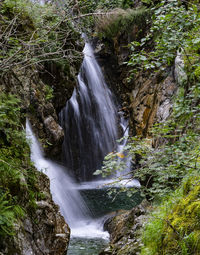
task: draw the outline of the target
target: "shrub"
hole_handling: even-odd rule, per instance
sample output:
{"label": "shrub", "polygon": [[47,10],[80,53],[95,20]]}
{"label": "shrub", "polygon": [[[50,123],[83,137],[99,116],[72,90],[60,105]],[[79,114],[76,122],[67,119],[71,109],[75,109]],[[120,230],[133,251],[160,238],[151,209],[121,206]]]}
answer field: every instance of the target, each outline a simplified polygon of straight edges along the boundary
{"label": "shrub", "polygon": [[57,62],[61,63],[61,58],[64,66],[68,65],[73,62],[74,58],[81,58],[80,53],[72,46],[71,42],[80,38],[79,33],[75,31],[71,20],[65,12],[60,12],[55,5],[47,4],[43,6],[26,0],[18,0],[14,1],[10,0],[6,0],[2,2],[2,7],[0,11],[0,15],[1,19],[0,24],[0,33],[4,36],[0,36],[0,41],[1,45],[0,52],[0,74],[4,73],[13,68],[20,69],[30,66],[37,65],[41,67],[41,63],[48,61]]}
{"label": "shrub", "polygon": [[148,10],[144,8],[138,9],[129,9],[125,10],[117,8],[107,13],[106,17],[104,15],[97,18],[96,29],[99,35],[100,35],[109,39],[121,34],[125,31],[129,31],[130,27],[131,26],[135,25],[139,27],[139,29],[146,26],[146,23],[148,19],[150,14]]}
{"label": "shrub", "polygon": [[143,233],[143,243],[144,245],[142,249],[141,255],[157,255],[155,254],[172,255],[178,254],[187,255],[198,255],[200,248],[200,227],[199,223],[200,215],[200,205],[199,201],[200,191],[200,181],[199,177],[190,177],[183,182],[182,186],[167,198],[164,200],[162,205],[158,207],[154,213],[153,212],[147,224]]}

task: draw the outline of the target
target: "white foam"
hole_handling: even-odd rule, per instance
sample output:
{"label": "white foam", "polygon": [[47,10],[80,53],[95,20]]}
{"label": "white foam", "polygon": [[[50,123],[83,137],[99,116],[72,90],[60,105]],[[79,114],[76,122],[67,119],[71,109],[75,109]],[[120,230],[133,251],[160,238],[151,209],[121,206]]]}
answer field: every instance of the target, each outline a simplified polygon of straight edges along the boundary
{"label": "white foam", "polygon": [[31,159],[34,163],[37,169],[46,173],[50,180],[50,187],[53,199],[60,207],[61,212],[69,225],[71,229],[71,234],[73,237],[96,238],[101,238],[105,239],[109,238],[108,232],[103,231],[103,225],[102,220],[94,220],[92,219],[89,211],[78,190],[78,187],[68,175],[64,167],[52,161],[45,158],[41,147],[35,136],[32,131],[29,121],[27,120],[26,124],[26,128],[27,138],[32,141],[30,145],[31,149]]}

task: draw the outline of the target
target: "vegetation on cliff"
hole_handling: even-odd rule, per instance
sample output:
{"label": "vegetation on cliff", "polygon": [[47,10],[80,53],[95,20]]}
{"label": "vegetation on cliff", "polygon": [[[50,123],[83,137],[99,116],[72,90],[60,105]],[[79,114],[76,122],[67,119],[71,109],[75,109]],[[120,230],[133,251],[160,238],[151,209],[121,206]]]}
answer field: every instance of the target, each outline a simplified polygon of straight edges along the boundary
{"label": "vegetation on cliff", "polygon": [[45,62],[56,62],[57,64],[62,66],[62,70],[66,73],[69,68],[70,64],[72,64],[74,58],[80,58],[80,52],[75,50],[77,49],[69,43],[79,38],[79,33],[75,31],[73,26],[65,11],[61,12],[55,5],[50,4],[42,5],[26,0],[20,0],[14,1],[6,0],[1,3],[0,18],[1,16],[1,60],[0,64],[1,72],[4,73],[15,67],[21,69],[35,64],[39,66]]}
{"label": "vegetation on cliff", "polygon": [[[1,1],[0,10],[0,41],[1,45],[0,50],[0,77],[1,91],[16,94],[22,99],[23,111],[29,112],[37,127],[34,131],[41,130],[36,132],[38,136],[42,139],[48,151],[53,151],[51,144],[54,142],[58,144],[52,137],[52,133],[47,140],[48,131],[44,128],[38,130],[39,123],[43,122],[51,114],[56,122],[58,120],[56,115],[65,104],[66,100],[71,96],[74,87],[76,83],[76,75],[82,59],[82,42],[80,34],[72,23],[72,19],[68,16],[68,12],[63,11],[54,4],[50,3],[44,5],[26,0],[8,1]],[[62,99],[59,95],[63,95]]]}
{"label": "vegetation on cliff", "polygon": [[143,240],[144,244],[142,248],[141,254],[147,255],[166,254],[164,255],[177,254],[181,254],[188,255],[199,254],[200,246],[199,210],[199,191],[200,187],[199,182],[199,176],[191,176],[184,180],[180,188],[179,188],[168,197],[166,197],[162,204],[157,207],[155,207],[150,219],[145,228],[145,230],[143,233]]}
{"label": "vegetation on cliff", "polygon": [[[153,135],[156,139],[165,139],[162,146],[158,148],[160,156],[155,162],[154,169],[155,175],[149,172],[153,182],[152,187],[156,185],[156,194],[163,201],[148,223],[143,235],[144,245],[142,250],[142,254],[199,254],[200,235],[198,198],[199,194],[199,148],[199,82],[200,82],[198,74],[199,66],[199,33],[197,32],[199,28],[199,15],[198,4],[189,2],[187,8],[180,6],[176,1],[172,1],[167,4],[162,3],[161,7],[157,10],[153,25],[153,31],[157,31],[155,36],[155,49],[149,54],[140,55],[147,58],[143,66],[149,67],[154,69],[156,65],[151,63],[156,63],[163,68],[174,63],[178,65],[179,71],[176,70],[177,80],[179,84],[178,92],[174,100],[173,112],[168,121],[164,123],[154,130]],[[160,183],[160,181],[154,178],[160,172],[164,182]],[[176,63],[177,58],[183,58],[182,62]],[[168,198],[162,191],[167,190]],[[177,188],[176,193],[170,193]],[[178,49],[182,53],[177,53]]]}
{"label": "vegetation on cliff", "polygon": [[[144,32],[142,38],[138,38],[129,44],[131,53],[127,64],[129,67],[130,75],[128,80],[130,83],[137,79],[138,75],[143,76],[155,77],[162,72],[168,72],[172,68],[174,71],[174,77],[178,86],[177,92],[173,100],[173,110],[165,123],[158,123],[150,130],[145,135],[129,138],[129,142],[122,155],[117,152],[110,153],[105,159],[103,168],[95,173],[105,176],[117,170],[126,168],[126,163],[123,162],[119,163],[119,158],[131,157],[133,161],[133,177],[140,179],[142,185],[141,190],[142,194],[148,199],[152,200],[157,212],[153,212],[142,234],[143,242],[142,255],[165,254],[199,254],[200,234],[199,223],[199,207],[198,203],[199,189],[199,149],[199,86],[200,82],[199,77],[199,31],[200,23],[199,4],[194,1],[190,1],[183,4],[178,1],[160,1],[151,8],[152,16],[149,25],[149,29],[143,28]],[[130,181],[123,175],[120,180],[125,178],[128,183]],[[132,195],[129,189],[128,195]]]}
{"label": "vegetation on cliff", "polygon": [[[36,254],[41,247],[48,250],[54,249],[57,254],[65,252],[68,243],[69,231],[51,198],[48,179],[42,174],[37,172],[30,160],[30,151],[25,132],[25,120],[28,114],[35,126],[42,126],[42,132],[52,136],[51,129],[45,131],[44,120],[49,118],[55,127],[57,119],[56,113],[65,103],[66,98],[71,96],[75,82],[75,76],[82,58],[82,44],[79,33],[74,27],[66,12],[62,12],[52,3],[43,5],[26,0],[5,0],[0,2],[0,250],[6,254],[21,254],[28,246],[29,251]],[[60,93],[67,96],[58,102],[55,96]],[[47,137],[43,136],[43,142],[48,146],[52,145]],[[65,234],[63,239],[56,235],[56,234]],[[30,235],[34,235],[30,243]],[[41,206],[39,213],[36,209]],[[49,230],[48,237],[45,236]]]}
{"label": "vegetation on cliff", "polygon": [[[0,114],[1,118],[0,125],[0,131],[1,135],[0,144],[0,192],[1,196],[0,203],[0,240],[7,235],[14,235],[14,225],[18,218],[23,218],[27,210],[33,210],[35,205],[35,198],[40,194],[36,186],[36,173],[30,161],[30,155],[29,147],[26,140],[25,134],[22,128],[22,120],[24,117],[20,112],[20,101],[14,96],[10,94],[6,94],[2,93],[0,97]],[[0,245],[3,245],[2,241]]]}
{"label": "vegetation on cliff", "polygon": [[133,9],[128,9],[126,10],[118,8],[112,11],[105,16],[97,18],[96,25],[96,30],[98,34],[99,37],[106,38],[110,40],[115,40],[122,34],[127,31],[129,27],[132,27],[137,26],[139,30],[147,26],[148,21],[148,17],[150,17],[150,11],[147,9],[143,8]]}

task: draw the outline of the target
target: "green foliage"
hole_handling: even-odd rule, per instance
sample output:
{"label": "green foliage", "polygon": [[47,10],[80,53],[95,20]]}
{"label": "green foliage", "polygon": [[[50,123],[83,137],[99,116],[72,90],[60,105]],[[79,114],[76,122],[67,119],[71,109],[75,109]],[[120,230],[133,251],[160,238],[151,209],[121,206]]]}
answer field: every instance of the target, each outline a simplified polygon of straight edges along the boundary
{"label": "green foliage", "polygon": [[20,100],[16,97],[10,94],[1,93],[0,98],[0,169],[0,238],[5,236],[14,234],[14,224],[18,218],[22,218],[25,214],[25,210],[29,207],[29,203],[32,204],[37,194],[37,190],[35,187],[35,172],[30,161],[29,152],[29,147],[26,141],[26,138],[21,124],[23,116],[20,111]]}
{"label": "green foliage", "polygon": [[[199,156],[200,152],[200,148],[198,144],[198,136],[194,134],[185,135],[176,141],[173,140],[176,136],[167,134],[161,136],[170,140],[158,149],[153,149],[150,145],[150,140],[146,139],[139,139],[136,137],[129,139],[128,145],[125,147],[124,152],[125,158],[132,158],[133,163],[137,161],[137,169],[132,171],[133,178],[139,179],[142,184],[141,191],[143,195],[147,195],[158,200],[164,196],[165,196],[178,187],[184,177],[191,174],[200,168]],[[122,175],[127,166],[126,160],[120,160],[118,153],[111,153],[105,159],[102,169],[97,171],[96,174],[102,174],[103,177],[110,175],[117,171],[123,173],[119,179],[127,179],[127,177]],[[170,132],[170,129],[164,131]],[[172,142],[170,139],[168,138],[172,138]]]}
{"label": "green foliage", "polygon": [[79,0],[78,2],[82,13],[90,13],[94,12],[98,9],[100,9],[105,11],[117,8],[128,8],[132,7],[133,3],[133,1],[129,0],[98,0],[100,1],[94,0],[89,1],[87,0]]}
{"label": "green foliage", "polygon": [[53,90],[50,86],[46,85],[45,86],[45,99],[48,101],[52,99],[53,97]]}
{"label": "green foliage", "polygon": [[183,54],[187,59],[189,58],[185,50],[189,44],[195,46],[195,44],[198,44],[198,33],[193,40],[192,38],[200,25],[200,20],[197,5],[193,4],[189,4],[188,10],[176,0],[172,0],[167,2],[163,1],[155,8],[154,6],[152,10],[154,14],[152,17],[152,25],[149,32],[146,37],[142,38],[141,41],[135,41],[131,43],[130,48],[132,52],[130,60],[127,64],[132,67],[132,74],[138,71],[153,70],[164,70],[168,66],[172,65],[177,54],[177,49],[183,49]]}
{"label": "green foliage", "polygon": [[3,236],[10,235],[14,235],[13,226],[16,221],[16,218],[20,218],[24,216],[24,210],[18,205],[12,205],[11,207],[12,200],[8,194],[0,192],[1,195],[0,200],[0,237]]}
{"label": "green foliage", "polygon": [[134,26],[134,25],[138,26],[138,30],[143,27],[145,27],[150,14],[148,10],[144,8],[139,8],[141,9],[129,9],[125,10],[121,9],[116,9],[112,11],[105,16],[100,17],[96,25],[97,31],[99,35],[104,37],[110,39],[119,35],[128,30],[130,26]]}
{"label": "green foliage", "polygon": [[1,3],[2,7],[0,11],[1,20],[0,23],[0,32],[3,36],[0,37],[0,42],[2,46],[0,50],[0,66],[1,72],[5,72],[13,68],[17,68],[21,69],[33,65],[41,65],[41,63],[48,61],[57,62],[61,63],[60,59],[64,62],[64,66],[68,65],[72,62],[74,58],[80,58],[80,53],[78,53],[72,45],[73,40],[74,42],[80,37],[78,32],[76,32],[70,19],[65,12],[61,12],[54,5],[50,4],[41,5],[27,0],[18,0],[14,1],[10,0],[6,0]]}
{"label": "green foliage", "polygon": [[181,187],[173,193],[164,201],[162,205],[157,208],[152,214],[146,225],[145,230],[143,233],[143,241],[144,245],[142,249],[141,255],[154,255],[158,254],[169,255],[175,254],[190,255],[195,255],[199,254],[200,246],[200,227],[199,223],[200,211],[199,197],[200,193],[200,182],[199,177],[190,177],[184,181]]}
{"label": "green foliage", "polygon": [[119,8],[126,8],[124,9],[132,7],[133,3],[133,1],[129,0],[110,0],[112,1],[106,0],[103,0],[99,1],[99,2],[97,7],[101,9],[106,9],[106,10],[110,9]]}
{"label": "green foliage", "polygon": [[[199,139],[200,139],[198,128],[200,121],[199,106],[198,102],[199,98],[199,83],[191,85],[186,95],[184,89],[180,88],[176,96],[174,103],[173,111],[169,120],[164,123],[156,124],[152,130],[152,135],[153,139],[142,139],[139,137],[135,137],[129,138],[122,155],[116,152],[111,153],[105,157],[104,163],[102,169],[97,171],[96,174],[102,174],[103,177],[110,175],[117,171],[122,173],[120,179],[127,179],[123,174],[127,166],[126,159],[132,159],[133,165],[132,177],[140,180],[142,184],[141,190],[144,196],[147,195],[151,198],[155,198],[158,200],[167,195],[179,186],[185,176],[189,176],[195,174],[200,170],[200,161],[199,157],[200,153]],[[161,141],[162,145],[157,148],[152,147],[152,141]],[[122,156],[125,157],[121,161]]]}
{"label": "green foliage", "polygon": [[0,197],[0,236],[8,235],[12,235],[13,234],[12,230],[15,218],[12,206],[7,205],[10,203],[6,200],[6,194],[4,194],[4,195]]}
{"label": "green foliage", "polygon": [[[0,138],[1,144],[6,142],[8,143],[12,143],[14,144],[16,138],[17,139],[21,140],[23,134],[19,133],[18,130],[21,129],[20,116],[19,99],[12,95],[7,95],[3,93],[2,93],[0,97],[0,130],[2,134],[5,134]],[[14,136],[15,138],[14,140],[13,138]]]}
{"label": "green foliage", "polygon": [[[130,0],[89,0],[91,1],[85,0],[79,0],[75,2],[73,1],[67,1],[66,5],[66,9],[67,9],[71,10],[72,14],[78,17],[80,17],[79,22],[80,28],[81,30],[87,32],[85,33],[90,33],[94,32],[94,27],[98,22],[98,26],[105,19],[109,18],[104,15],[108,12],[108,17],[109,13],[109,12],[113,12],[113,10],[117,8],[121,9],[125,9],[132,8],[134,5],[134,1]],[[103,14],[103,18],[99,20],[99,15],[95,15],[98,13],[98,14],[102,13]],[[88,15],[83,16],[85,15],[84,14],[90,14]]]}

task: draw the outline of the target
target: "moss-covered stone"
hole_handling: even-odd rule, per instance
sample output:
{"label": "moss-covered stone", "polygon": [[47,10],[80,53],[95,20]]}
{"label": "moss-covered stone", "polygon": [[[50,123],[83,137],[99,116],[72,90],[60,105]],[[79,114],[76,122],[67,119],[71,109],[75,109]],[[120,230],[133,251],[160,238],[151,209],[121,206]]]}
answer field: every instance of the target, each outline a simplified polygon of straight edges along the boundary
{"label": "moss-covered stone", "polygon": [[[165,203],[165,205],[158,207],[157,211],[147,225],[147,227],[143,234],[144,246],[142,250],[142,255],[153,255],[157,254],[168,255],[176,255],[180,254],[187,255],[199,255],[200,253],[200,185],[200,181],[199,177],[191,177],[186,181],[184,183],[178,193],[172,194]],[[156,224],[158,224],[158,232],[151,236],[152,231],[156,231]],[[153,237],[158,236],[158,239]]]}
{"label": "moss-covered stone", "polygon": [[177,254],[183,252],[185,249],[185,254],[199,254],[200,252],[200,208],[200,182],[199,178],[190,178],[184,185],[189,187],[186,193],[186,189],[183,197],[180,201],[173,209],[172,213],[168,215],[163,233],[164,233],[163,244],[162,249],[164,250],[164,254]]}

